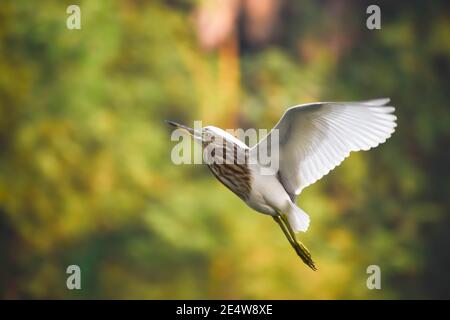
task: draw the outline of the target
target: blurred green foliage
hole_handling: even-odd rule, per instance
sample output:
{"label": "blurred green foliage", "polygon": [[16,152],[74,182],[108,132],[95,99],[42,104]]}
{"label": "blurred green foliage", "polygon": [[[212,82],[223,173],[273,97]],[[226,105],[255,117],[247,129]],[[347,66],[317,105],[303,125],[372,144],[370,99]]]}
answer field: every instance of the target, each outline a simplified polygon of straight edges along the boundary
{"label": "blurred green foliage", "polygon": [[[66,8],[73,1],[5,1],[0,6],[0,298],[286,298],[290,299],[389,298],[450,298],[450,185],[450,114],[449,110],[450,22],[445,1],[381,1],[382,29],[371,31],[365,28],[367,1],[293,1],[283,3],[276,32],[267,42],[256,44],[242,29],[242,15],[229,42],[217,48],[202,49],[195,26],[197,1],[76,1],[82,9],[82,30],[66,29]],[[360,100],[390,96],[398,117],[398,130],[387,143],[370,152],[354,154],[324,179],[304,191],[297,202],[313,217],[309,232],[299,236],[311,250],[320,271],[313,273],[300,262],[271,218],[256,214],[215,180],[204,166],[175,166],[170,160],[170,132],[162,120],[171,119],[190,124],[197,119],[216,126],[271,128],[289,105],[324,100]],[[82,291],[69,291],[66,287],[66,266],[77,263],[82,269]],[[366,268],[373,263],[382,269],[382,291],[366,289]]]}

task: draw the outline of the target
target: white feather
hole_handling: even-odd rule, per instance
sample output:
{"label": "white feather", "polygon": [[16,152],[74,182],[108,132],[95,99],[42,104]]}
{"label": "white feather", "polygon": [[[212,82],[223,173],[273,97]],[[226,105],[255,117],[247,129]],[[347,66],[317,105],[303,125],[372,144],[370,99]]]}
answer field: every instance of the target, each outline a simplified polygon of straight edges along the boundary
{"label": "white feather", "polygon": [[[332,102],[308,104],[293,107],[288,109],[275,127],[279,132],[279,158],[280,162],[279,171],[285,188],[288,193],[297,195],[306,187],[317,181],[337,166],[349,155],[351,151],[368,150],[375,147],[384,142],[392,135],[396,126],[396,117],[392,114],[396,109],[391,106],[386,106],[390,99],[377,99],[372,101],[337,103]],[[265,138],[270,147],[270,134]],[[251,149],[256,150],[257,145]]]}

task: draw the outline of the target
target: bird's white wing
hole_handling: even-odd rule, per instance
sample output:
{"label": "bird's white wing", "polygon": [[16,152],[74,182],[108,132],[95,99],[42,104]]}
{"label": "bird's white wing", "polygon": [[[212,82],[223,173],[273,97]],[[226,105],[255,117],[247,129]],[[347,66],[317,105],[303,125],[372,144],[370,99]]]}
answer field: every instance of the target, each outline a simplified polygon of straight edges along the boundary
{"label": "bird's white wing", "polygon": [[[378,99],[364,102],[334,102],[307,104],[289,108],[274,128],[279,130],[279,166],[278,177],[291,197],[295,197],[306,187],[312,184],[328,173],[345,159],[351,151],[368,150],[386,141],[394,132],[396,125],[396,117],[392,114],[396,108],[386,105],[390,99]],[[272,130],[265,139],[270,149]],[[255,152],[258,145],[251,149]]]}

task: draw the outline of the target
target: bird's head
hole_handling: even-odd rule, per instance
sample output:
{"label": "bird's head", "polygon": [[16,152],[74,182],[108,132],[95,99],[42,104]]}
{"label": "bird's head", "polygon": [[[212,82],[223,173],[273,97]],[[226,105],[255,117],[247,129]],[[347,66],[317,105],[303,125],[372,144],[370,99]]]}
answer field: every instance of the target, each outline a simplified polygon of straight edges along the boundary
{"label": "bird's head", "polygon": [[226,131],[220,128],[213,126],[208,126],[200,128],[193,128],[171,121],[167,120],[166,122],[175,128],[184,130],[196,140],[200,142],[205,146],[213,142],[219,143],[223,143],[227,141],[230,141],[234,143],[241,144],[245,147],[247,146],[237,139],[232,135]]}
{"label": "bird's head", "polygon": [[213,141],[215,140],[216,136],[211,128],[212,127],[196,128],[192,128],[176,122],[168,120],[166,120],[167,123],[174,127],[178,129],[181,129],[185,131],[196,140],[200,142],[200,141],[204,144],[208,144]]}

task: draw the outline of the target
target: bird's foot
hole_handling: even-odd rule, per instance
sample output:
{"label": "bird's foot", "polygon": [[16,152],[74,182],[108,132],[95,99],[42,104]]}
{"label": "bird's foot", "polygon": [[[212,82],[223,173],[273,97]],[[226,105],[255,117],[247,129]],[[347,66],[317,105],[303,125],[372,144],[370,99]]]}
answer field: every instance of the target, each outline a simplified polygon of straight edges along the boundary
{"label": "bird's foot", "polygon": [[309,266],[312,270],[317,271],[316,267],[309,251],[301,242],[297,240],[295,234],[290,226],[288,221],[280,214],[273,217],[274,219],[279,225],[288,240],[298,255],[307,266]]}

